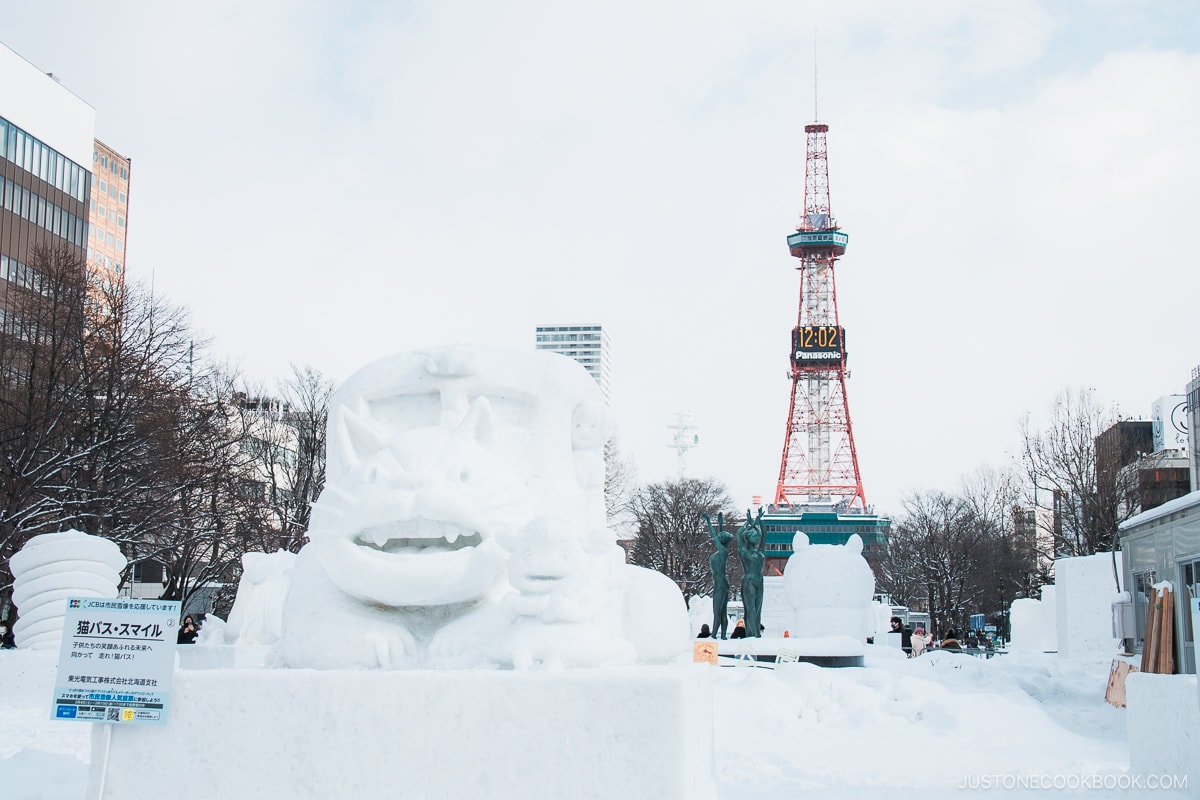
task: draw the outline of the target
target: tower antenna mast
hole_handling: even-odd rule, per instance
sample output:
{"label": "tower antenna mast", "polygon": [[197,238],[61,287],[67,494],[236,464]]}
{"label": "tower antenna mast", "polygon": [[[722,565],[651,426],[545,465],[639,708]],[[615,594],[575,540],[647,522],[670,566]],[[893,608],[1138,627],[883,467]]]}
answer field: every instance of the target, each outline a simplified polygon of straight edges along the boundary
{"label": "tower antenna mast", "polygon": [[814,102],[814,122],[819,121],[818,104],[818,71],[817,48],[817,28],[814,28],[814,46],[813,50],[814,62],[814,92],[813,96]]}

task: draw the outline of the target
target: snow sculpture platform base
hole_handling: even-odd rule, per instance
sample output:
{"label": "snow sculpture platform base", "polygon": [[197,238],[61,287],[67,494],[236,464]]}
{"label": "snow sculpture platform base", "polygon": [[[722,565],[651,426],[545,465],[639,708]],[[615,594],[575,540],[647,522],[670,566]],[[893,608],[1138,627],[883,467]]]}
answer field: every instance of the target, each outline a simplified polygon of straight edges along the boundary
{"label": "snow sculpture platform base", "polygon": [[753,637],[734,640],[719,640],[719,654],[722,664],[728,665],[732,661],[753,661],[779,663],[789,661],[810,663],[823,667],[862,667],[865,662],[865,647],[851,636],[830,636],[825,637],[799,638]]}
{"label": "snow sculpture platform base", "polygon": [[176,670],[170,701],[170,721],[166,726],[113,727],[102,796],[100,790],[106,735],[104,725],[94,725],[88,797],[92,800],[210,800],[214,798],[395,800],[399,798],[588,798],[649,797],[712,800],[712,687],[707,665],[678,666],[543,672],[457,671]]}

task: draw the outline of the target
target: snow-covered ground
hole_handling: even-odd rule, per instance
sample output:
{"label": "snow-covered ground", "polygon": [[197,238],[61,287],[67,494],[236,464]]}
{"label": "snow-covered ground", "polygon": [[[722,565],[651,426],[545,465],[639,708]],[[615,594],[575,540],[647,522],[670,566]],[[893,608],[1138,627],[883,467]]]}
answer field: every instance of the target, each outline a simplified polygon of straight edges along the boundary
{"label": "snow-covered ground", "polygon": [[[1108,662],[1074,661],[1053,655],[1012,653],[985,660],[966,655],[936,652],[908,661],[892,648],[868,645],[865,668],[823,669],[799,662],[772,669],[749,666],[713,669],[716,756],[713,770],[720,798],[779,797],[831,798],[958,797],[975,792],[999,791],[1006,797],[1054,797],[1078,786],[1085,797],[1193,797],[1196,790],[1147,790],[1143,776],[1130,776],[1124,711],[1104,703]],[[84,800],[90,754],[90,724],[49,719],[55,654],[0,650],[0,799]],[[254,737],[255,730],[228,730],[228,736]],[[1144,788],[1113,789],[1131,783],[1137,777]]]}

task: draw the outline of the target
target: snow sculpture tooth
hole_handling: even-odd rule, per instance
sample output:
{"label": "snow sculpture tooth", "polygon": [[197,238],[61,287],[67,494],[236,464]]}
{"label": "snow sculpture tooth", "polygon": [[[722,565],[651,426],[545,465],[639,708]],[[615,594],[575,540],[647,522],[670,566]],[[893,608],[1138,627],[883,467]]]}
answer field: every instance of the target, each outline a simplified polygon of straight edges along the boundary
{"label": "snow sculpture tooth", "polygon": [[459,529],[455,526],[446,526],[444,537],[448,543],[453,544],[456,542],[459,536]]}

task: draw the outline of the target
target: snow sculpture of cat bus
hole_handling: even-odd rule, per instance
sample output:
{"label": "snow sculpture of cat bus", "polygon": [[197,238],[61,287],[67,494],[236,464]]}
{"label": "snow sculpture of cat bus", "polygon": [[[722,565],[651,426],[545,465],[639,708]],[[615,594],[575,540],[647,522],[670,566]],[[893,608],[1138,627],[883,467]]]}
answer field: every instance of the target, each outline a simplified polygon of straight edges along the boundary
{"label": "snow sculpture of cat bus", "polygon": [[796,532],[793,541],[793,552],[785,567],[783,581],[785,596],[792,610],[790,629],[792,637],[819,637],[849,635],[862,642],[875,631],[875,615],[872,603],[875,585],[874,574],[862,554],[863,542],[857,534],[851,535],[845,545],[811,545],[804,532]]}
{"label": "snow sculpture of cat bus", "polygon": [[328,418],[326,487],[313,508],[308,542],[296,559],[274,662],[282,667],[347,668],[590,666],[612,663],[670,661],[687,648],[687,613],[679,589],[663,575],[627,565],[604,518],[604,403],[596,382],[573,360],[549,352],[456,346],[389,356],[358,371],[334,394]]}

